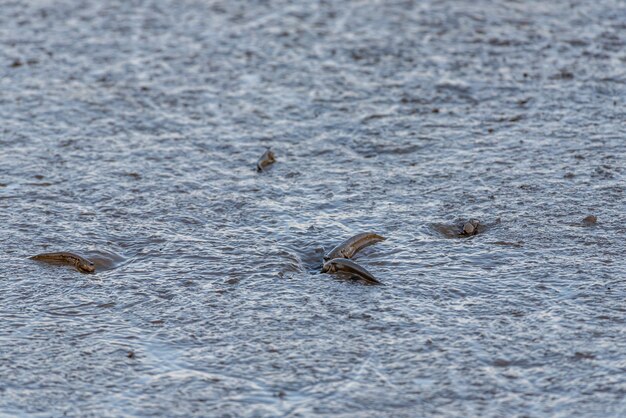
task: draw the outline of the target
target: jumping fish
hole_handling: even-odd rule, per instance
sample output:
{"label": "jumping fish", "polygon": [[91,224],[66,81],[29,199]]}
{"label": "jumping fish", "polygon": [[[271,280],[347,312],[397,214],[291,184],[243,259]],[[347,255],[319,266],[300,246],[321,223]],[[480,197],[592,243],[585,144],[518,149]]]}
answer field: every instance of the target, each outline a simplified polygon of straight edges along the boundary
{"label": "jumping fish", "polygon": [[374,233],[367,232],[358,234],[346,240],[334,248],[323,257],[325,261],[331,260],[337,258],[352,258],[357,252],[366,247],[385,240],[386,238]]}
{"label": "jumping fish", "polygon": [[91,273],[95,272],[95,267],[94,263],[76,254],[68,252],[56,252],[52,253],[43,253],[30,257],[31,259],[39,261],[57,264],[65,264],[74,266],[79,271],[85,273]]}
{"label": "jumping fish", "polygon": [[474,235],[478,233],[478,227],[480,223],[480,221],[475,219],[472,219],[467,222],[463,225],[463,230],[460,235],[464,235],[469,236]]}
{"label": "jumping fish", "polygon": [[323,264],[322,273],[327,273],[331,274],[336,273],[347,273],[362,279],[371,284],[383,284],[364,268],[350,260],[345,258],[335,258]]}
{"label": "jumping fish", "polygon": [[274,152],[270,149],[268,148],[260,158],[257,163],[257,171],[260,172],[264,171],[266,167],[274,163],[276,160]]}

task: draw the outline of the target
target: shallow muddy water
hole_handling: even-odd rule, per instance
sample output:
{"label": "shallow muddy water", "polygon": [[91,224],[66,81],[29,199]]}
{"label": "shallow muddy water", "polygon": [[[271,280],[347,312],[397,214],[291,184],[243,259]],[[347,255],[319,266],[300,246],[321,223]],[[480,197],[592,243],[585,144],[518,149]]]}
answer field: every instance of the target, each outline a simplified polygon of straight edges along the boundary
{"label": "shallow muddy water", "polygon": [[[160,1],[0,1],[0,415],[47,416],[478,416],[589,417],[626,415],[626,293],[624,167],[626,152],[626,9],[621,1],[276,1]],[[343,240],[365,230],[379,233],[388,239],[360,252],[355,260],[386,285],[373,287],[319,273],[324,253]],[[95,262],[97,273],[86,276],[69,267],[37,263],[27,257],[51,251],[73,251]],[[268,146],[278,161],[261,174],[255,163]],[[482,221],[477,236],[457,236],[470,217]],[[597,223],[582,222],[589,215],[597,215]]]}

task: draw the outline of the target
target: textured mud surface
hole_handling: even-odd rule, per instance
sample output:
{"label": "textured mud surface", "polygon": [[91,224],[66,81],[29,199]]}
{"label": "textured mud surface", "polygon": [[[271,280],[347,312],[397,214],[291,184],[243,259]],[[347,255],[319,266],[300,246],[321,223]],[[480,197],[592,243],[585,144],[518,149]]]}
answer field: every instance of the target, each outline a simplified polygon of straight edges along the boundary
{"label": "textured mud surface", "polygon": [[[624,166],[626,155],[626,11],[621,1],[352,1],[234,2],[166,1],[0,1],[0,415],[187,416],[474,416],[624,416],[626,412],[626,294]],[[361,231],[376,231],[389,239],[364,251],[355,259],[387,286],[365,286],[318,273],[324,251]],[[98,266],[95,276],[34,262],[26,257],[46,251],[75,251],[91,258]],[[255,168],[257,158],[271,145],[278,161],[260,175]],[[478,218],[485,229],[473,237],[458,237],[464,220]],[[596,223],[581,221],[596,214]]]}

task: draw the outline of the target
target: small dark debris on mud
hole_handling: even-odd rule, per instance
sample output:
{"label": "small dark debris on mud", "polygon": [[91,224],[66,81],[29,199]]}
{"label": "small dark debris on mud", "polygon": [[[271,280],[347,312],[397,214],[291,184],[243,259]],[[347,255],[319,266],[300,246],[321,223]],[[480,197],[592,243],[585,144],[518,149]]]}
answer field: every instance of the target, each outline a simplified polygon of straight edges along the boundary
{"label": "small dark debris on mud", "polygon": [[551,77],[551,79],[562,80],[570,80],[574,79],[574,74],[568,70],[562,69],[560,72]]}
{"label": "small dark debris on mud", "polygon": [[589,359],[594,359],[597,357],[591,353],[585,352],[577,352],[574,354],[574,358],[578,360]]}
{"label": "small dark debris on mud", "polygon": [[593,225],[597,223],[597,216],[593,215],[589,215],[582,220],[582,221],[584,225]]}
{"label": "small dark debris on mud", "polygon": [[523,243],[522,241],[516,242],[501,241],[497,241],[492,244],[503,246],[508,246],[520,248],[523,247]]}

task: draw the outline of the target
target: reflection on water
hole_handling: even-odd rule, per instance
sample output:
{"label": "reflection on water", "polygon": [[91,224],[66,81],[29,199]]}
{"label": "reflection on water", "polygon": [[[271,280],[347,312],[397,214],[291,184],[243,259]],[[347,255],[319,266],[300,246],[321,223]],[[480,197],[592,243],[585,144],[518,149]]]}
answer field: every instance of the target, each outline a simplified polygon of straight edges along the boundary
{"label": "reflection on water", "polygon": [[[623,374],[624,330],[624,163],[624,15],[617,1],[516,3],[501,1],[455,2],[166,2],[5,3],[0,14],[0,263],[0,415],[328,416],[337,414],[367,416],[623,416],[626,409]],[[354,259],[387,286],[366,286],[320,273],[323,255],[344,239],[362,231],[376,231],[388,239],[359,253]],[[76,251],[96,263],[95,275],[83,275],[72,269],[35,263],[27,257],[48,251]],[[255,172],[258,157],[270,146],[277,160],[264,174]],[[469,218],[481,220],[477,235],[459,236]]]}

